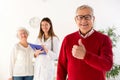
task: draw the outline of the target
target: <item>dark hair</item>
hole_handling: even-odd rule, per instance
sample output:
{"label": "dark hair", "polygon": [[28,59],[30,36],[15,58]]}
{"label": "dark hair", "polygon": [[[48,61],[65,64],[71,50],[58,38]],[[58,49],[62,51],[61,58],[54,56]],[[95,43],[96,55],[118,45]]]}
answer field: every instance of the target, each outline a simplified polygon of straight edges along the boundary
{"label": "dark hair", "polygon": [[47,17],[45,17],[41,20],[40,25],[40,29],[38,37],[39,38],[41,39],[44,33],[42,30],[41,25],[42,27],[41,23],[44,21],[48,22],[50,24],[50,28],[48,32],[48,35],[52,37],[55,36],[56,36],[53,30],[53,26],[51,20]]}

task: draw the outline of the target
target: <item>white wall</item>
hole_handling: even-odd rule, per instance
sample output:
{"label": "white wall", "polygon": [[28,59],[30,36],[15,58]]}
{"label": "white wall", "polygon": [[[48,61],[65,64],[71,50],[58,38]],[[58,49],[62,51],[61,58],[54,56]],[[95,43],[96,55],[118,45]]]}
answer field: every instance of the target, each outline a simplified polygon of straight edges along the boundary
{"label": "white wall", "polygon": [[[95,24],[95,28],[98,29],[103,29],[109,27],[115,26],[117,29],[116,33],[120,34],[120,26],[119,28],[120,22],[120,0],[0,0],[0,38],[0,51],[1,49],[0,56],[0,80],[7,80],[8,75],[9,57],[12,46],[17,42],[16,35],[16,29],[21,26],[26,27],[30,32],[29,41],[32,42],[36,39],[39,28],[35,28],[31,27],[30,28],[29,21],[32,17],[37,17],[41,19],[44,17],[50,17],[53,23],[54,28],[55,32],[59,37],[62,42],[62,40],[66,34],[67,34],[77,30],[74,19],[75,13],[76,8],[82,4],[87,4],[93,7],[95,11],[96,20]],[[116,50],[115,57],[115,62],[119,64],[120,60],[119,58],[120,54],[118,53],[120,53],[119,48],[120,50],[119,42],[118,44],[117,43],[118,47]]]}

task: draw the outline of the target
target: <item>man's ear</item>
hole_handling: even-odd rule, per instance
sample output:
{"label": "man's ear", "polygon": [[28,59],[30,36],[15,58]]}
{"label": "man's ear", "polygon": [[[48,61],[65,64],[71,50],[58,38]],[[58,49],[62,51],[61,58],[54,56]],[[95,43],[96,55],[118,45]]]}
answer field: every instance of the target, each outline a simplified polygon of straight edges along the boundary
{"label": "man's ear", "polygon": [[93,16],[93,23],[95,20],[95,16]]}
{"label": "man's ear", "polygon": [[76,21],[76,17],[74,17],[75,23]]}

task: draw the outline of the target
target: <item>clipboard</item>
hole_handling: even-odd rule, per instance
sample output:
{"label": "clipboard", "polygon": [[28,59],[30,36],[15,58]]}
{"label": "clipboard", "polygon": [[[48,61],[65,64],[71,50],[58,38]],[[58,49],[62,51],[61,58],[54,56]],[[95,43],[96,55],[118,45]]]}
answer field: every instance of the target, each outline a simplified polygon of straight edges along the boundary
{"label": "clipboard", "polygon": [[[34,50],[44,50],[42,46],[40,45],[29,43],[30,47]],[[41,54],[46,54],[45,51]]]}

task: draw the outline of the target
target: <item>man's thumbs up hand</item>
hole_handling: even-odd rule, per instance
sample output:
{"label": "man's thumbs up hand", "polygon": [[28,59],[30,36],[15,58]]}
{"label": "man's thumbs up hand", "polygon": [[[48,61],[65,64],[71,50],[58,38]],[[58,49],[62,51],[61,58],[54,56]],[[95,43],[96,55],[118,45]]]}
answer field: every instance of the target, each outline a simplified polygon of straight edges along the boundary
{"label": "man's thumbs up hand", "polygon": [[86,50],[83,44],[81,39],[78,40],[78,45],[73,45],[72,51],[72,55],[76,58],[80,59],[84,59],[86,52]]}

